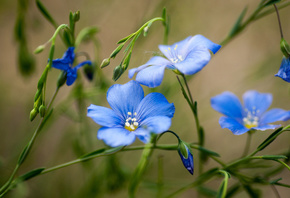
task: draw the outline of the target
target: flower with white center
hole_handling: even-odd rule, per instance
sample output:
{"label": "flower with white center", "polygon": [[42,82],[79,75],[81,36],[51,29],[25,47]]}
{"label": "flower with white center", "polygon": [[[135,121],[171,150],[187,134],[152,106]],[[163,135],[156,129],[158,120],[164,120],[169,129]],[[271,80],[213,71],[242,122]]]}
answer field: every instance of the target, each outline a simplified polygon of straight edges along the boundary
{"label": "flower with white center", "polygon": [[285,121],[290,119],[290,111],[285,110],[276,108],[266,111],[272,103],[272,95],[267,93],[260,93],[256,91],[251,90],[246,92],[243,96],[244,105],[242,105],[237,97],[233,93],[229,92],[225,92],[212,98],[211,99],[211,106],[217,111],[225,115],[227,117],[221,117],[219,121],[222,128],[227,128],[232,131],[236,135],[240,135],[245,133],[252,129],[256,130],[260,130],[275,129],[281,125],[270,125],[269,123],[280,121]]}
{"label": "flower with white center", "polygon": [[151,93],[144,97],[144,93],[142,87],[135,81],[131,81],[123,85],[117,84],[110,87],[107,93],[107,100],[112,109],[94,105],[93,104],[89,106],[87,116],[92,118],[95,122],[103,127],[99,129],[97,137],[102,140],[108,145],[112,147],[123,146],[129,145],[133,143],[137,136],[142,142],[147,143],[150,139],[151,133],[161,133],[169,129],[171,125],[171,118],[173,117],[175,110],[173,103],[169,103],[163,95],[159,93]]}
{"label": "flower with white center", "polygon": [[133,77],[136,72],[136,81],[140,83],[149,87],[156,87],[160,85],[163,79],[164,73],[165,68],[172,70],[179,74],[192,75],[200,71],[203,67],[207,65],[211,58],[211,50],[214,54],[222,47],[219,45],[214,43],[208,39],[201,35],[197,35],[193,36],[190,36],[183,40],[172,45],[159,45],[159,48],[166,58],[159,56],[155,56],[151,58],[148,62],[138,68],[134,68],[129,71],[129,78]]}

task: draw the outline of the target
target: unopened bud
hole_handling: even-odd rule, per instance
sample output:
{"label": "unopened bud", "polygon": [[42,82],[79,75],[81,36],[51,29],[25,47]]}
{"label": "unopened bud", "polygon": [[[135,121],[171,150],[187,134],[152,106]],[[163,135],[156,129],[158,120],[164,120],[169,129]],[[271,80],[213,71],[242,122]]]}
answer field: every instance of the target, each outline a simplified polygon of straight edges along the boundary
{"label": "unopened bud", "polygon": [[288,58],[290,55],[290,46],[289,45],[283,37],[280,42],[280,48],[285,57]]}
{"label": "unopened bud", "polygon": [[75,22],[79,21],[80,17],[80,11],[76,11],[78,12],[73,13],[73,19]]}
{"label": "unopened bud", "polygon": [[94,67],[91,65],[87,65],[85,66],[84,67],[84,71],[86,76],[88,80],[92,81],[94,76]]}
{"label": "unopened bud", "polygon": [[123,64],[123,69],[126,70],[128,68],[131,56],[131,51],[125,58]]}
{"label": "unopened bud", "polygon": [[42,104],[39,108],[39,112],[41,117],[44,117],[46,111],[46,107],[43,105]]}
{"label": "unopened bud", "polygon": [[192,175],[194,171],[194,167],[193,156],[188,145],[184,142],[181,140],[179,140],[178,151],[179,154],[183,163],[184,166]]}
{"label": "unopened bud", "polygon": [[64,71],[62,71],[59,75],[57,82],[57,87],[59,88],[64,85],[64,84],[66,81],[67,77],[67,73]]}
{"label": "unopened bud", "polygon": [[122,75],[124,71],[122,67],[121,66],[120,64],[119,66],[115,67],[113,74],[113,80],[116,81],[118,80],[121,75]]}
{"label": "unopened bud", "polygon": [[100,66],[102,68],[103,68],[109,65],[110,63],[110,58],[107,58],[103,60]]}
{"label": "unopened bud", "polygon": [[32,111],[30,113],[30,121],[33,121],[37,115],[38,113],[36,109],[32,109]]}
{"label": "unopened bud", "polygon": [[36,54],[40,53],[45,49],[45,45],[41,45],[39,46],[34,50],[34,54]]}

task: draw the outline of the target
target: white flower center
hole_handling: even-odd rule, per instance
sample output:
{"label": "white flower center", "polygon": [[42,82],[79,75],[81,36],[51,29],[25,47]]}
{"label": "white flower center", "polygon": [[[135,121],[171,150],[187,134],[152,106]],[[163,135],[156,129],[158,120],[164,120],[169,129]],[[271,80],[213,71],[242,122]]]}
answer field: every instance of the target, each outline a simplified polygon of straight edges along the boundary
{"label": "white flower center", "polygon": [[247,114],[247,116],[243,118],[243,122],[245,127],[249,129],[255,127],[257,127],[259,123],[259,116],[258,118],[257,113],[259,113],[259,110],[256,110],[256,107],[254,107],[253,106],[252,111],[250,111],[247,109],[245,109],[245,110]]}
{"label": "white flower center", "polygon": [[126,129],[130,131],[134,131],[138,128],[139,124],[136,118],[137,113],[135,112],[133,116],[132,117],[132,113],[130,112],[127,113],[127,118],[125,123],[125,127],[124,125],[125,129]]}
{"label": "white flower center", "polygon": [[178,46],[177,43],[175,47],[172,51],[170,47],[167,48],[169,49],[164,51],[169,52],[170,52],[172,58],[170,58],[170,61],[173,63],[177,63],[182,61],[185,59],[181,56],[183,55],[177,54],[177,48]]}

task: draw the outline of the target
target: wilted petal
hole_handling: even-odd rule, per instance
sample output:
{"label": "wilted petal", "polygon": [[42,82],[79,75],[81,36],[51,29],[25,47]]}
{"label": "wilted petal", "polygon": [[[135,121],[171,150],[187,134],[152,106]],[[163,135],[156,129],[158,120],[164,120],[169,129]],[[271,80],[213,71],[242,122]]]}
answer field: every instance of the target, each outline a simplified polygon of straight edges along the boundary
{"label": "wilted petal", "polygon": [[136,81],[139,82],[139,83],[149,87],[152,88],[156,87],[160,85],[163,79],[164,73],[164,71],[166,67],[166,65],[162,66],[151,66],[144,69],[140,71],[139,72],[136,77]]}
{"label": "wilted petal", "polygon": [[191,75],[196,73],[202,69],[203,67],[207,65],[211,58],[210,52],[205,48],[204,48],[198,47],[200,48],[196,48],[190,52],[184,60],[179,62],[173,65],[180,71],[180,72],[187,75]]}
{"label": "wilted petal", "polygon": [[240,121],[242,121],[242,116],[243,108],[238,98],[233,93],[229,92],[224,92],[221,94],[211,98],[211,104],[212,108],[221,113],[225,115],[236,119]]}
{"label": "wilted petal", "polygon": [[278,72],[275,76],[279,77],[286,81],[286,82],[290,82],[290,63],[289,58],[287,58],[283,57],[280,68]]}
{"label": "wilted petal", "polygon": [[272,109],[266,112],[262,115],[260,119],[260,123],[263,125],[264,124],[270,123],[278,121],[286,121],[290,119],[290,111],[287,111],[282,109],[274,108],[276,109]]}
{"label": "wilted petal", "polygon": [[135,134],[121,127],[115,128],[102,127],[101,130],[100,128],[97,135],[98,139],[102,140],[108,145],[112,147],[124,146],[132,144],[135,140]]}
{"label": "wilted petal", "polygon": [[92,104],[88,107],[87,116],[92,118],[96,123],[102,126],[109,127],[124,127],[120,124],[122,124],[122,120],[118,117],[114,111],[108,108],[104,107],[98,106]]}
{"label": "wilted petal", "polygon": [[125,118],[128,112],[134,113],[135,112],[137,107],[140,102],[144,97],[144,93],[142,87],[135,81],[130,81],[124,85],[116,84],[110,87],[107,93],[107,100],[111,107],[117,114],[120,118],[127,119]]}
{"label": "wilted petal", "polygon": [[256,115],[259,117],[269,108],[272,102],[272,95],[267,93],[260,93],[254,90],[251,90],[244,93],[243,98],[245,108],[250,111],[256,111]]}
{"label": "wilted petal", "polygon": [[249,129],[245,127],[240,123],[236,120],[232,118],[228,117],[221,117],[219,121],[220,126],[223,128],[227,128],[232,131],[234,135],[240,135],[245,133],[250,130],[251,129]]}
{"label": "wilted petal", "polygon": [[150,93],[141,101],[136,111],[139,118],[142,120],[146,119],[147,117],[162,116],[173,117],[175,110],[174,104],[173,103],[169,103],[165,97],[160,93]]}

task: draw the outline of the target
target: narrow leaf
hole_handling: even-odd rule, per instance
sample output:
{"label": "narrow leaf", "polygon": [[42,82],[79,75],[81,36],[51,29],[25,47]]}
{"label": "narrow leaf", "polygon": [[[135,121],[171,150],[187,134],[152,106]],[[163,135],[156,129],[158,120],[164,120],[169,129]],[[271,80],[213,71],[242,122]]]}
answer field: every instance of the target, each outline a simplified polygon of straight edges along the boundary
{"label": "narrow leaf", "polygon": [[257,147],[257,150],[260,151],[262,150],[275,140],[278,135],[280,135],[281,130],[282,132],[283,127],[278,128],[275,132],[274,132],[265,140]]}
{"label": "narrow leaf", "polygon": [[232,29],[229,34],[230,38],[231,37],[238,33],[240,30],[241,25],[247,11],[247,7],[245,7],[243,11],[241,13],[234,25]]}
{"label": "narrow leaf", "polygon": [[265,6],[269,6],[280,2],[282,0],[270,0],[263,6],[267,7]]}
{"label": "narrow leaf", "polygon": [[48,11],[45,7],[40,0],[36,0],[36,4],[38,8],[45,18],[56,28],[58,27],[57,23],[55,21]]}

